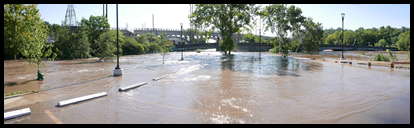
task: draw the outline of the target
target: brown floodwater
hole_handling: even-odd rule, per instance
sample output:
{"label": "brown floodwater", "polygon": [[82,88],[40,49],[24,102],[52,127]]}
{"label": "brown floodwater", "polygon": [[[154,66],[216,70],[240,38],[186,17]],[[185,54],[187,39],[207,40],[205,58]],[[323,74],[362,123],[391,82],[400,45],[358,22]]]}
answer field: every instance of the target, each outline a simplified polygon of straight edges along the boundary
{"label": "brown floodwater", "polygon": [[[220,53],[208,50],[200,53],[192,52],[184,52],[184,61],[178,61],[181,57],[181,52],[173,52],[168,54],[163,65],[161,54],[155,54],[124,56],[120,58],[120,66],[123,70],[123,77],[112,77],[112,71],[116,65],[116,59],[100,63],[96,63],[94,59],[57,61],[47,62],[40,70],[45,73],[45,80],[41,82],[28,82],[23,84],[32,84],[39,87],[40,92],[4,100],[4,110],[8,111],[28,107],[32,110],[32,114],[3,122],[8,123],[381,123],[410,123],[410,70],[398,69],[393,70],[383,67],[368,68],[364,66],[313,61],[308,59],[300,59],[291,57],[285,58],[268,53],[261,53],[261,60],[258,53],[252,52],[234,52],[232,56],[224,56]],[[5,61],[5,82],[26,81],[35,78],[36,69],[31,68],[27,65],[17,65],[18,61]],[[63,107],[54,107],[59,101],[100,92],[108,92],[107,96]],[[148,82],[148,84],[125,92],[118,92],[119,87],[135,84],[142,82]],[[164,75],[168,75],[156,82],[151,79]],[[22,66],[17,68],[12,66]],[[19,68],[28,68],[24,70]]]}

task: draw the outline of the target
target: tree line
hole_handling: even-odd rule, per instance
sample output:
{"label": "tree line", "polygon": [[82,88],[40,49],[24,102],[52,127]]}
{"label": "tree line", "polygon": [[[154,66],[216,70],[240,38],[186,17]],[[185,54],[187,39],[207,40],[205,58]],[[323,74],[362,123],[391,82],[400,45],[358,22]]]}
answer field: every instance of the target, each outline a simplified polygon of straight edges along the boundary
{"label": "tree line", "polygon": [[[101,60],[106,57],[115,56],[117,51],[116,46],[116,30],[110,30],[108,22],[106,18],[102,16],[90,16],[89,19],[82,19],[79,26],[75,27],[67,26],[63,26],[56,24],[52,24],[46,23],[50,29],[49,33],[49,37],[54,40],[54,47],[55,49],[53,53],[56,53],[57,59],[73,59],[82,58],[97,57]],[[172,46],[172,42],[168,40],[166,36],[164,35],[159,36],[149,33],[133,37],[125,36],[121,29],[119,32],[120,55],[135,55],[147,53],[153,53],[166,51],[170,51]]]}
{"label": "tree line", "polygon": [[[40,14],[37,5],[9,4],[4,4],[4,51],[5,59],[23,59],[28,60],[28,62],[36,64],[38,68],[38,80],[43,80],[43,76],[40,72],[40,66],[43,59],[46,58],[50,60],[59,59],[71,59],[97,57],[101,60],[105,57],[110,57],[116,55],[116,44],[117,30],[111,30],[108,21],[108,19],[102,16],[90,16],[89,19],[82,19],[79,26],[63,26],[55,24],[50,24],[44,21],[40,18]],[[165,53],[171,50],[172,44],[165,36],[158,36],[151,34],[145,34],[134,37],[125,37],[121,31],[119,32],[120,55],[126,55],[161,52]]]}
{"label": "tree line", "polygon": [[[302,15],[302,10],[294,5],[279,4],[275,4],[262,7],[254,4],[197,4],[195,10],[190,17],[191,23],[195,24],[197,27],[210,29],[211,31],[218,30],[222,38],[219,41],[221,50],[226,54],[230,54],[234,47],[234,40],[232,36],[233,34],[242,32],[244,30],[252,30],[254,24],[264,22],[264,31],[270,31],[275,37],[269,40],[264,40],[264,39],[252,34],[247,34],[242,38],[248,42],[255,42],[272,43],[275,47],[270,51],[280,53],[285,56],[291,51],[300,52],[311,52],[318,51],[320,46],[325,44],[336,45],[341,43],[342,36],[341,29],[328,29],[324,30],[321,23],[314,22],[312,18],[306,17]],[[354,31],[348,30],[344,31],[344,45],[363,46],[371,46],[396,47],[401,50],[410,50],[409,28],[393,28],[388,26],[386,27],[367,29],[360,28]]]}
{"label": "tree line", "polygon": [[[79,26],[67,26],[55,24],[51,24],[40,19],[40,14],[36,6],[37,5],[5,4],[4,31],[5,29],[4,37],[5,59],[16,59],[21,58],[25,59],[42,58],[65,59],[71,59],[95,57],[102,59],[105,57],[110,57],[116,55],[116,30],[111,30],[107,19],[102,16],[91,16],[87,19],[82,19],[79,24]],[[165,51],[170,51],[172,44],[164,35],[158,36],[150,33],[132,37],[124,36],[123,32],[119,30],[120,55],[131,55],[149,53],[153,53]]]}
{"label": "tree line", "polygon": [[[343,45],[352,46],[365,46],[388,47],[394,47],[405,51],[410,49],[410,29],[403,27],[399,28],[395,28],[388,26],[384,26],[377,28],[368,28],[370,29],[359,28],[355,31],[351,30],[344,30],[343,35]],[[328,45],[340,45],[342,42],[342,31],[341,27],[336,29],[330,29],[324,30],[323,44]]]}
{"label": "tree line", "polygon": [[[323,29],[322,24],[314,21],[311,18],[303,16],[301,9],[293,5],[275,4],[262,7],[254,4],[197,4],[195,10],[189,18],[196,28],[203,30],[203,32],[194,30],[195,33],[210,36],[212,31],[218,30],[221,36],[219,42],[221,50],[226,54],[230,54],[234,47],[234,40],[232,35],[244,31],[253,29],[255,24],[263,22],[264,31],[269,31],[276,36],[271,39],[264,39],[252,34],[244,34],[243,41],[252,42],[270,43],[275,47],[270,51],[286,54],[290,51],[299,52],[309,52],[318,51],[320,45],[337,45],[342,43],[342,32],[340,28],[336,29]],[[87,19],[82,19],[77,27],[52,24],[47,23],[40,19],[40,15],[36,5],[6,4],[4,10],[4,32],[5,59],[27,58],[34,61],[38,61],[42,58],[70,59],[96,57],[101,59],[116,55],[116,31],[110,29],[108,21],[105,17],[99,16],[91,16]],[[369,29],[360,28],[354,31],[350,30],[344,30],[344,44],[355,46],[371,46],[396,47],[402,50],[410,50],[410,29],[405,27],[399,28],[388,27],[373,28]],[[119,35],[120,35],[121,55],[152,53],[165,51],[169,51],[172,46],[172,42],[168,41],[165,35],[158,36],[151,34],[145,34],[134,37],[124,36],[120,30]],[[197,42],[206,42],[204,38]]]}

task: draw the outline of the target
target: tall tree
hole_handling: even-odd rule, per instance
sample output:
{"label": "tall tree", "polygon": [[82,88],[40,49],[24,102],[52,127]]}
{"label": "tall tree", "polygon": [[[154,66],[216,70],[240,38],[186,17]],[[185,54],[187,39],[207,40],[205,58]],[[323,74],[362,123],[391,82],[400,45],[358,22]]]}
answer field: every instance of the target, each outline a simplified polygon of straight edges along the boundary
{"label": "tall tree", "polygon": [[[108,31],[99,36],[98,40],[96,41],[97,45],[97,48],[95,49],[96,55],[99,59],[99,61],[101,61],[106,57],[111,57],[115,55],[117,50],[116,47],[116,30],[112,30]],[[122,32],[119,32],[119,43],[120,47],[122,47],[124,43],[123,44],[124,40],[125,37]],[[122,49],[118,49],[121,50],[118,52],[122,53]]]}
{"label": "tall tree", "polygon": [[302,13],[301,9],[296,7],[292,5],[288,7],[287,5],[281,4],[273,4],[275,5],[270,5],[265,7],[261,14],[265,17],[266,29],[264,30],[268,30],[270,29],[272,33],[275,33],[279,43],[278,47],[280,48],[279,52],[283,52],[283,56],[287,56],[288,52],[288,49],[286,44],[288,43],[288,39],[287,37],[290,31],[292,33],[296,31],[299,31],[301,26],[305,19],[306,18],[300,14]]}
{"label": "tall tree", "polygon": [[47,43],[48,28],[44,21],[41,20],[39,11],[35,5],[10,4],[6,4],[4,7],[4,38],[5,54],[13,56],[16,58],[17,55],[20,55],[27,59],[29,62],[34,63],[38,65],[38,80],[43,80],[43,76],[40,72],[40,65],[43,57],[49,57],[51,53],[51,49],[49,48],[53,45]]}
{"label": "tall tree", "polygon": [[303,40],[303,45],[304,51],[308,52],[317,51],[319,50],[319,45],[322,43],[323,31],[322,25],[320,23],[316,23],[311,20],[313,19],[307,18],[304,23],[304,29],[305,27],[303,34],[304,35]]}
{"label": "tall tree", "polygon": [[406,31],[406,32],[400,34],[398,38],[398,40],[396,44],[399,50],[406,50],[410,51],[410,31]]}
{"label": "tall tree", "polygon": [[224,51],[225,55],[230,54],[234,47],[234,45],[232,37],[234,33],[240,32],[242,27],[244,27],[250,23],[252,18],[252,13],[255,8],[253,4],[197,4],[195,10],[190,17],[192,23],[198,26],[205,26],[210,27],[213,29],[218,29],[222,38],[220,46],[222,51]]}
{"label": "tall tree", "polygon": [[88,36],[88,40],[89,40],[92,51],[91,55],[93,56],[97,56],[99,54],[97,50],[99,47],[100,42],[97,42],[97,41],[102,34],[108,31],[109,31],[110,26],[106,17],[102,16],[90,16],[89,19],[82,19],[81,22],[81,29],[85,30]]}

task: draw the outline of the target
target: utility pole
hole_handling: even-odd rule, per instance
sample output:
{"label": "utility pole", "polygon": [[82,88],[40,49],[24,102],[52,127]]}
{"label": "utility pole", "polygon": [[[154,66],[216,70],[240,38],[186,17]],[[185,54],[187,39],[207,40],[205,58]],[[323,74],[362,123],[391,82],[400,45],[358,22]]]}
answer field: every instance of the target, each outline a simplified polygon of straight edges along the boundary
{"label": "utility pole", "polygon": [[155,34],[155,30],[154,21],[154,14],[152,14],[152,19],[153,31],[154,35]]}
{"label": "utility pole", "polygon": [[[190,34],[189,32],[190,38],[190,43],[194,43],[192,42],[193,40],[191,39],[195,36],[193,34],[192,25],[190,21],[190,30],[189,28],[190,32],[189,30]],[[190,4],[190,8],[189,12],[190,10],[189,15],[191,15],[192,11],[192,4]]]}
{"label": "utility pole", "polygon": [[106,11],[105,14],[106,12],[105,17],[108,18],[108,4],[105,4],[106,8]]}
{"label": "utility pole", "polygon": [[181,34],[180,35],[181,39],[180,37],[181,47],[181,60],[185,60],[183,58],[183,51],[184,43],[182,41],[182,35],[183,31],[182,33],[183,26],[183,23],[180,23],[181,29]]}
{"label": "utility pole", "polygon": [[261,18],[259,18],[259,23],[260,21],[259,26],[260,24],[259,31],[259,59],[261,59],[261,48],[260,50],[261,46],[261,26],[262,22],[261,24]]}
{"label": "utility pole", "polygon": [[115,68],[113,73],[115,73],[112,75],[117,76],[122,76],[122,70],[119,66],[119,35],[118,20],[118,4],[116,4],[116,22],[117,34],[116,38],[117,48],[117,64],[116,68]]}
{"label": "utility pole", "polygon": [[342,48],[341,52],[342,52],[341,54],[341,58],[344,59],[343,53],[344,51],[343,47],[344,43],[344,19],[345,13],[342,13]]}

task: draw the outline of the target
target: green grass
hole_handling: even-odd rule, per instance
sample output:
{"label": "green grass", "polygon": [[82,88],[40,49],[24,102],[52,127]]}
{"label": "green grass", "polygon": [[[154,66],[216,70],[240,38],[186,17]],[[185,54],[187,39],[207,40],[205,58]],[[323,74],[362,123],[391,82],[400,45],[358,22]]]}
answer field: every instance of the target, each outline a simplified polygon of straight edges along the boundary
{"label": "green grass", "polygon": [[13,96],[17,95],[31,93],[35,93],[39,91],[16,91],[14,92],[8,93],[4,95],[5,97],[9,96]]}

